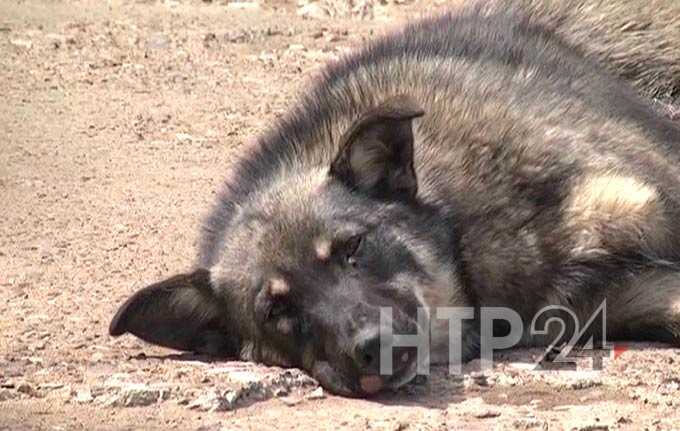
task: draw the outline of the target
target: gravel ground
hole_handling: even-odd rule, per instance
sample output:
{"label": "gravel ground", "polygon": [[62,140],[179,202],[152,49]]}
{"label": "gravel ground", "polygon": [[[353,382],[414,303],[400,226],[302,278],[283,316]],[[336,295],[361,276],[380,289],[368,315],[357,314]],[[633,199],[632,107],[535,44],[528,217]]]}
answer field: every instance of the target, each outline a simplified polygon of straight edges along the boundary
{"label": "gravel ground", "polygon": [[136,289],[192,266],[200,224],[236,150],[293,102],[293,95],[320,65],[394,24],[451,5],[429,1],[320,1],[300,4],[284,0],[255,3],[123,0],[0,1],[0,93],[5,101],[0,106],[0,319],[0,429],[191,429],[195,430],[344,429],[428,430],[433,429],[680,429],[680,350],[661,345],[634,345],[618,357],[605,360],[605,371],[589,371],[585,362],[575,371],[532,371],[531,363],[541,352],[521,349],[500,355],[493,371],[481,373],[477,362],[466,365],[463,376],[449,376],[445,369],[435,369],[429,379],[372,400],[343,399],[326,393],[305,373],[238,362],[221,362],[153,347],[128,336],[114,339],[107,336],[107,324],[120,302]]}

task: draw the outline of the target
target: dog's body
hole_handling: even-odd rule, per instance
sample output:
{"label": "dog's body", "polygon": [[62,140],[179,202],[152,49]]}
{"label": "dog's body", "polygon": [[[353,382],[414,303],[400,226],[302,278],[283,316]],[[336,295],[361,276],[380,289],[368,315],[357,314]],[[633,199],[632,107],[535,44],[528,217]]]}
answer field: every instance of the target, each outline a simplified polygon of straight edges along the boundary
{"label": "dog's body", "polygon": [[[415,310],[426,307],[433,326],[432,354],[435,361],[448,358],[448,339],[437,335],[449,324],[430,314],[436,307],[509,307],[528,324],[544,305],[566,306],[583,322],[607,299],[607,336],[679,341],[680,332],[680,128],[654,111],[630,86],[611,72],[630,79],[640,93],[672,100],[680,94],[678,51],[667,51],[669,42],[645,33],[634,40],[645,47],[660,46],[656,53],[630,49],[632,60],[622,60],[627,42],[588,38],[578,15],[602,8],[614,17],[597,31],[625,39],[626,31],[614,10],[632,9],[623,2],[588,1],[484,3],[406,27],[403,31],[381,39],[327,69],[284,118],[261,137],[235,166],[205,229],[197,271],[144,289],[121,307],[110,328],[113,335],[129,332],[160,345],[305,368],[329,388],[343,394],[372,393],[384,386],[397,386],[413,377],[415,356],[401,349],[394,356],[404,364],[391,378],[376,378],[376,333],[380,332],[378,307],[393,307],[396,332],[412,332],[419,328]],[[476,321],[465,321],[461,347],[464,358],[471,358],[480,342]],[[672,27],[664,35],[680,48],[680,14],[659,13]],[[538,338],[524,334],[526,344],[549,344],[556,334]],[[671,2],[658,2],[657,11],[676,8]]]}

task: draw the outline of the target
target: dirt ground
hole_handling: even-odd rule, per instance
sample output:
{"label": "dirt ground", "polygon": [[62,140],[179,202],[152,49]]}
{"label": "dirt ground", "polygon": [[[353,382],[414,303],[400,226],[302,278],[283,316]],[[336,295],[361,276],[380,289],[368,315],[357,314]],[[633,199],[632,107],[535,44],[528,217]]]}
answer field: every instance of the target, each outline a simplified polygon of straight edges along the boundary
{"label": "dirt ground", "polygon": [[128,336],[113,340],[107,334],[108,323],[120,302],[138,288],[192,266],[199,226],[235,152],[288,106],[314,70],[377,32],[410,18],[450,6],[443,2],[365,1],[300,4],[284,0],[261,3],[124,0],[25,1],[3,0],[0,4],[0,204],[0,429],[187,429],[191,430],[346,429],[424,430],[465,429],[664,429],[680,429],[680,350],[661,345],[639,345],[605,361],[605,371],[532,371],[530,362],[540,351],[514,351],[500,356],[493,371],[481,374],[478,363],[467,364],[463,376],[450,376],[444,368],[400,391],[369,400],[346,399],[326,394],[304,373],[235,362],[218,362],[153,347]]}

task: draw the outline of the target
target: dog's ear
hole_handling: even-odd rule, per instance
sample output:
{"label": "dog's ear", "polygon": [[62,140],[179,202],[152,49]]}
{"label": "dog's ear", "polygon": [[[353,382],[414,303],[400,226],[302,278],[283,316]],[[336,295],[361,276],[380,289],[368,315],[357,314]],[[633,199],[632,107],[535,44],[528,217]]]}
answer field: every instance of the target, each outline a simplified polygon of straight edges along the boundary
{"label": "dog's ear", "polygon": [[221,300],[215,295],[211,286],[209,270],[199,269],[191,273],[178,275],[166,280],[141,289],[131,296],[120,308],[110,323],[109,334],[115,336],[130,333],[148,342],[175,349],[212,355],[233,357],[237,355],[240,343],[238,334],[230,333],[226,317],[227,313]]}
{"label": "dog's ear", "polygon": [[417,180],[413,164],[414,160],[412,120],[423,115],[424,111],[409,96],[397,96],[370,110],[360,117],[342,137],[340,151],[330,168],[330,174],[341,181],[352,190],[358,190],[374,197],[386,199],[409,199],[415,197],[417,190]]}

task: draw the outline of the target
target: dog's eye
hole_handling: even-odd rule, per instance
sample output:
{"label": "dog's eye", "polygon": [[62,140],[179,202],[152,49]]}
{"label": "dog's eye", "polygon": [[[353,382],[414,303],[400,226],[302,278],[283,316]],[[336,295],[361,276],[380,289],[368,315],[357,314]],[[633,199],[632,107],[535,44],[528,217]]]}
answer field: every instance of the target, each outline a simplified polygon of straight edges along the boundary
{"label": "dog's eye", "polygon": [[354,235],[347,240],[344,247],[344,258],[346,263],[351,266],[356,266],[357,262],[357,254],[361,247],[363,240],[362,235]]}

